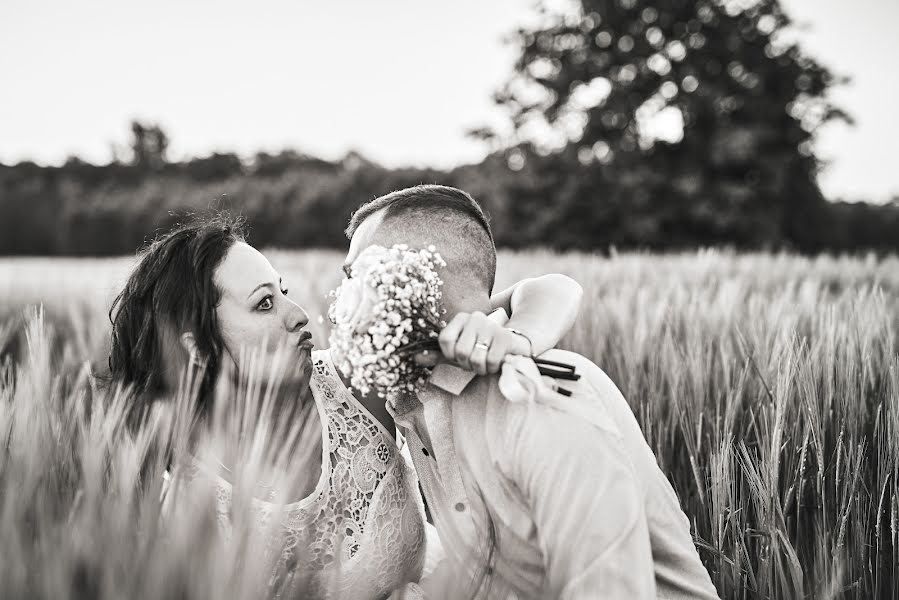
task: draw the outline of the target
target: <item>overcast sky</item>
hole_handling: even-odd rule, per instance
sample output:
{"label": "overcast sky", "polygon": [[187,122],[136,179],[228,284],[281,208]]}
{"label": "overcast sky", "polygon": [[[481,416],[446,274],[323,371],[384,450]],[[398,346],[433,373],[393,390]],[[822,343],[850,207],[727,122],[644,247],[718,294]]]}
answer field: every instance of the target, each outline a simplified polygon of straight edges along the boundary
{"label": "overcast sky", "polygon": [[[353,148],[385,165],[431,165],[441,167],[481,160],[486,148],[464,136],[466,128],[503,120],[489,98],[510,72],[514,51],[501,43],[503,36],[532,17],[533,0],[283,0],[158,0],[147,2],[1,0],[0,13],[0,160],[8,164],[27,158],[42,163],[58,163],[73,154],[98,163],[110,160],[112,146],[126,144],[128,123],[133,117],[160,122],[172,139],[170,158],[175,159],[217,151],[233,151],[249,156],[259,150],[275,151],[287,147],[334,160]],[[832,95],[858,120],[854,128],[833,124],[820,135],[819,154],[831,163],[820,180],[827,196],[884,200],[899,191],[899,153],[893,147],[899,134],[896,112],[899,90],[895,63],[899,47],[894,29],[899,22],[899,0],[781,0],[802,27],[796,34],[811,54],[854,81]]]}

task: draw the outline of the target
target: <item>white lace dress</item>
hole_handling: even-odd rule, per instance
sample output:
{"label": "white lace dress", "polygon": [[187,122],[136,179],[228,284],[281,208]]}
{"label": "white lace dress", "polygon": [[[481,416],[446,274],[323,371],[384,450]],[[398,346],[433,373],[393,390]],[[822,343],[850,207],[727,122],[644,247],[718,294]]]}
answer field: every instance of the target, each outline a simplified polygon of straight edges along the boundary
{"label": "white lace dress", "polygon": [[[296,503],[277,505],[254,499],[254,505],[261,520],[268,524],[276,514],[285,530],[286,546],[277,561],[278,567],[294,573],[304,581],[304,597],[369,600],[385,598],[408,583],[419,581],[424,564],[425,546],[425,522],[423,506],[413,469],[403,458],[393,437],[354,397],[341,382],[327,350],[313,352],[314,368],[311,385],[323,426],[323,462],[321,479],[311,495]],[[225,536],[230,537],[231,485],[198,461],[175,476],[180,480],[202,477],[213,478],[216,489],[218,521]],[[408,588],[410,598],[418,595],[417,585]]]}

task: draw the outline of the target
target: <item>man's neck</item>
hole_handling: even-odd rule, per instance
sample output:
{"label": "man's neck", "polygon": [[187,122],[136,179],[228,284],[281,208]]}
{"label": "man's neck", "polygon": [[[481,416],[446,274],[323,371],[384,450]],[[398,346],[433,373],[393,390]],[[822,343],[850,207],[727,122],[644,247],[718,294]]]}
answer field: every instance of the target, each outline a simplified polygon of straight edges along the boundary
{"label": "man's neck", "polygon": [[466,313],[481,312],[488,315],[491,311],[490,297],[478,295],[473,295],[465,297],[448,299],[444,298],[444,306],[447,310],[443,318],[448,322],[455,316],[460,313]]}

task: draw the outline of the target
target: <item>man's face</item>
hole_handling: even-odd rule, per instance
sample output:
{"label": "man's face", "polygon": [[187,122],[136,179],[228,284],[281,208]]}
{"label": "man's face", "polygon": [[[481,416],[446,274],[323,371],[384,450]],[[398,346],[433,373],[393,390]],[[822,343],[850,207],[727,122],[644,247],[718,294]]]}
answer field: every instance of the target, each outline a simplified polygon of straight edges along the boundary
{"label": "man's face", "polygon": [[354,233],[350,241],[350,246],[342,268],[348,278],[350,275],[350,268],[358,256],[367,248],[375,243],[375,238],[378,228],[384,217],[382,210],[366,218],[359,226]]}

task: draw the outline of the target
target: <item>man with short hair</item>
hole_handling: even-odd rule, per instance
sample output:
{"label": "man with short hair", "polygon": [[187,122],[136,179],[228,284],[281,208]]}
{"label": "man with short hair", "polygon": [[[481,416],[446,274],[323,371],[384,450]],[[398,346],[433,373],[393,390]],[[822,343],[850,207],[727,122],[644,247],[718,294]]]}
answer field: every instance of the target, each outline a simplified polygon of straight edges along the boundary
{"label": "man with short hair", "polygon": [[[507,359],[502,375],[480,376],[444,363],[435,368],[428,386],[415,397],[392,398],[389,403],[396,422],[404,432],[429,507],[454,572],[453,584],[468,594],[492,598],[718,598],[696,551],[686,518],[624,398],[608,377],[586,357],[553,349],[540,357],[573,365],[581,378],[556,382],[541,377],[530,358]],[[503,320],[505,315],[486,316],[496,268],[495,248],[487,219],[477,203],[465,192],[442,186],[418,186],[380,197],[357,210],[346,232],[351,239],[347,265],[368,246],[404,243],[414,247],[436,246],[448,265],[441,271],[446,318],[468,312],[473,318]],[[468,340],[476,349],[489,354],[492,340]]]}

